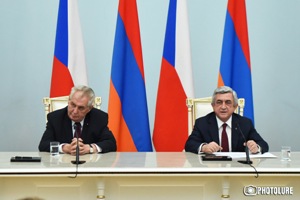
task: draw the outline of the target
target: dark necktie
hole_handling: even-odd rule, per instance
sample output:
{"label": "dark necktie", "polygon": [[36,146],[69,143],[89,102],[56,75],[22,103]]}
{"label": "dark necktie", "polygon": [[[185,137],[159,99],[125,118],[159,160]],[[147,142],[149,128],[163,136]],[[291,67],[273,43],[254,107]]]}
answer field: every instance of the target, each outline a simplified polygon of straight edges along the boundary
{"label": "dark necktie", "polygon": [[77,137],[76,133],[77,135],[78,133],[78,138],[82,137],[81,136],[81,123],[77,122],[75,124],[75,132],[74,137]]}
{"label": "dark necktie", "polygon": [[223,126],[222,136],[220,137],[222,137],[221,140],[222,152],[229,152],[228,138],[227,134],[226,129],[227,124],[225,123],[221,126]]}

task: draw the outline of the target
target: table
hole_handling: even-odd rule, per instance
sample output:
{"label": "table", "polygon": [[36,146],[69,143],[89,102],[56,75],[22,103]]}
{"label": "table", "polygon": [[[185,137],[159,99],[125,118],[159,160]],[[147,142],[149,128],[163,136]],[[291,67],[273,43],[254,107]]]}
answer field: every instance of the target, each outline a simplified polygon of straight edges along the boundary
{"label": "table", "polygon": [[[48,153],[42,152],[0,152],[0,199],[18,199],[30,196],[37,196],[46,200],[57,199],[87,200],[92,199],[121,200],[125,199],[138,200],[156,199],[157,200],[170,199],[174,200],[191,199],[249,199],[249,196],[254,196],[258,199],[300,199],[300,152],[293,152],[291,161],[281,161],[279,152],[271,152],[278,158],[253,158],[253,167],[239,163],[234,159],[230,161],[202,161],[199,155],[183,152],[116,152],[104,154],[92,154],[79,157],[87,162],[76,167],[71,161],[76,157],[64,154],[57,156],[52,156]],[[26,156],[41,157],[41,162],[36,163],[30,162],[10,162],[11,156]]]}

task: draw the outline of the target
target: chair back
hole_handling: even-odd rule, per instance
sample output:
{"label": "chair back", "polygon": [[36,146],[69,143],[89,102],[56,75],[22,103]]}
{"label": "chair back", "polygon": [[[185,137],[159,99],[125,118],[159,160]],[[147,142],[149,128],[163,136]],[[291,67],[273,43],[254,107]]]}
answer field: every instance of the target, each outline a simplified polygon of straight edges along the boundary
{"label": "chair back", "polygon": [[[49,113],[56,110],[66,107],[68,104],[69,96],[61,96],[59,97],[54,97],[52,98],[48,97],[44,97],[43,100],[45,112],[46,123],[47,121],[47,117],[48,113]],[[101,97],[95,97],[94,106],[95,108],[100,109],[100,108],[102,101]]]}
{"label": "chair back", "polygon": [[[213,111],[212,104],[211,106],[212,98],[213,97],[205,97],[203,98],[187,98],[186,103],[186,104],[188,108],[188,135],[190,135],[193,129],[194,124],[196,119],[200,117],[202,117]],[[239,98],[238,101],[238,106],[234,112],[240,115],[243,116],[245,103],[245,99],[243,98]]]}

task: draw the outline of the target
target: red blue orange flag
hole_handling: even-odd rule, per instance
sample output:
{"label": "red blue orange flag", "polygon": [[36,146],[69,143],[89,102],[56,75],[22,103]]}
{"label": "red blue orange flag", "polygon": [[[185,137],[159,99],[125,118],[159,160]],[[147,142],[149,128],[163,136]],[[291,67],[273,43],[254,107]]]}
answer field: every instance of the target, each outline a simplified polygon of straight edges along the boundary
{"label": "red blue orange flag", "polygon": [[145,84],[145,80],[141,45],[137,7],[136,0],[120,0],[119,3],[116,28],[112,64],[108,112],[110,117],[109,126],[116,138],[118,151],[152,151],[152,146],[150,134]]}
{"label": "red blue orange flag", "polygon": [[238,97],[245,98],[245,103],[244,116],[249,118],[254,122],[253,102],[252,91],[252,82],[251,73],[250,56],[248,40],[248,33],[245,0],[229,0],[228,3],[225,24],[223,42],[220,69],[218,80],[218,86],[226,85],[234,89],[237,93]]}
{"label": "red blue orange flag", "polygon": [[153,136],[153,141],[156,151],[182,151],[188,136],[188,118],[186,102],[187,97],[194,97],[193,81],[192,76],[191,58],[189,32],[187,9],[186,0],[170,0],[168,13],[164,47],[161,67],[159,83],[157,97],[155,118]]}
{"label": "red blue orange flag", "polygon": [[84,48],[77,4],[77,0],[60,0],[58,14],[56,35],[54,55],[51,83],[50,93],[50,97],[54,97],[63,96],[69,95],[71,88],[75,85],[87,85],[87,78]]}

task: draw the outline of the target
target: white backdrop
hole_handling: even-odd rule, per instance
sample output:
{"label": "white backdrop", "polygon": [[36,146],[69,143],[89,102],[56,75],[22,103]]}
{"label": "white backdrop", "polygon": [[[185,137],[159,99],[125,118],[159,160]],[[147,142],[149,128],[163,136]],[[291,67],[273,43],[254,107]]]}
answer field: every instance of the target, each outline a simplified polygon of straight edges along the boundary
{"label": "white backdrop", "polygon": [[[42,98],[49,95],[55,36],[58,5],[59,0],[0,0],[0,66],[1,70],[0,77],[1,96],[0,105],[0,151],[37,151],[37,146],[45,128],[45,122]],[[290,145],[295,152],[300,150],[298,143],[300,118],[298,116],[300,109],[299,99],[300,71],[300,0],[294,0],[284,1],[280,0],[246,0],[252,74],[255,124],[258,131],[269,143],[271,151],[279,151],[282,145]],[[227,0],[188,0],[195,93],[197,97],[207,96],[211,95],[216,86],[220,60]],[[118,4],[118,0],[78,0],[81,23],[84,40],[88,72],[89,85],[93,88],[98,96],[102,96],[103,100],[102,109],[107,112],[109,90],[110,72]],[[163,46],[169,0],[137,0],[140,23],[149,114],[151,133],[153,128],[157,90]]]}

